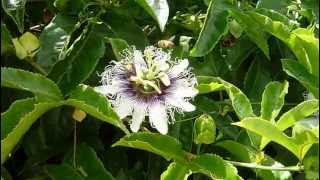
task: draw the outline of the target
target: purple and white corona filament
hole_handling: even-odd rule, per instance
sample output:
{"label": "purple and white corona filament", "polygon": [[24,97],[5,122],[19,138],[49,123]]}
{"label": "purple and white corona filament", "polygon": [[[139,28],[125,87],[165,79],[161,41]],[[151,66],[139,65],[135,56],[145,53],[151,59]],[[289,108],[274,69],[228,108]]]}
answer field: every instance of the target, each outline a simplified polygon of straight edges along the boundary
{"label": "purple and white corona filament", "polygon": [[174,122],[174,112],[189,112],[195,110],[195,106],[189,103],[189,100],[196,96],[198,92],[195,86],[197,82],[190,68],[188,67],[189,63],[187,59],[171,61],[170,53],[167,53],[156,47],[149,46],[142,52],[134,48],[131,50],[126,50],[123,55],[125,57],[120,61],[113,61],[111,65],[106,67],[105,71],[101,74],[102,78],[102,86],[96,87],[97,91],[109,97],[111,103],[118,115],[122,119],[128,116],[132,116],[130,127],[133,132],[137,132],[147,115],[151,126],[157,129],[160,133],[165,134],[168,132],[168,122]]}

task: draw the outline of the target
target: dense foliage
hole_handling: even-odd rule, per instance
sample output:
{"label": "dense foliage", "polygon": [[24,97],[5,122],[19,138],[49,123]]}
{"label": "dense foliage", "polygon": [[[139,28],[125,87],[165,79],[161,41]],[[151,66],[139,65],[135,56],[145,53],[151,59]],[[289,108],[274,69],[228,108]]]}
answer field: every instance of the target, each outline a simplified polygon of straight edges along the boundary
{"label": "dense foliage", "polygon": [[[1,180],[18,179],[96,180],[107,179],[131,180],[224,179],[228,180],[245,179],[283,180],[288,179],[319,179],[319,131],[318,99],[319,95],[319,0],[126,0],[2,0],[1,31]],[[130,131],[130,117],[121,120],[107,98],[93,89],[101,84],[99,75],[112,60],[120,60],[125,49],[132,47],[142,50],[151,44],[171,53],[172,59],[188,59],[197,80],[198,95],[191,102],[197,107],[194,112],[175,113],[175,123],[170,124],[168,135],[159,134],[146,120],[137,134]]]}

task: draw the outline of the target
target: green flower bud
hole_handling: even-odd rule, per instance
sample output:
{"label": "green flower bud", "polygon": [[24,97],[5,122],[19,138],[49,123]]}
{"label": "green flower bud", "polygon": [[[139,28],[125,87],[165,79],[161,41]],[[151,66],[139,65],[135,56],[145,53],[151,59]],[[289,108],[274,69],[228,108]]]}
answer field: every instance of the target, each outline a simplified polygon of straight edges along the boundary
{"label": "green flower bud", "polygon": [[25,59],[27,56],[32,57],[35,55],[36,51],[39,47],[40,46],[38,38],[36,36],[29,32],[25,32],[21,37],[12,39],[12,41],[14,45],[16,53],[16,56],[20,59]]}
{"label": "green flower bud", "polygon": [[21,44],[18,39],[19,38],[15,38],[13,39],[12,40],[13,44],[15,48],[15,51],[16,55],[19,59],[23,59],[27,57],[27,52]]}
{"label": "green flower bud", "polygon": [[195,125],[194,138],[194,142],[197,144],[210,144],[214,142],[216,138],[216,127],[215,123],[213,119],[210,115],[206,114],[203,114],[195,120]]}
{"label": "green flower bud", "polygon": [[228,23],[229,27],[229,30],[230,32],[234,37],[238,39],[241,35],[243,31],[243,29],[239,24],[237,21],[233,20],[232,21]]}

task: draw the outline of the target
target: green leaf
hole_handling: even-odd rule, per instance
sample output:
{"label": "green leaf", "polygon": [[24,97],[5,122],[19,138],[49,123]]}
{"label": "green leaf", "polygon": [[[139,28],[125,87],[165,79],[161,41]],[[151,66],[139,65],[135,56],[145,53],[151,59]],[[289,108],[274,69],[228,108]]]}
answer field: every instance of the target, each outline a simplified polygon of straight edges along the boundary
{"label": "green leaf", "polygon": [[28,99],[20,100],[13,103],[7,111],[1,114],[1,164],[3,164],[13,149],[26,132],[27,132],[33,123],[43,114],[50,109],[60,106],[62,104],[61,102],[43,103],[39,103],[33,98]]}
{"label": "green leaf", "polygon": [[232,47],[224,48],[223,47],[223,51],[226,51],[226,57],[224,58],[226,63],[227,63],[230,70],[237,70],[244,61],[257,49],[256,45],[252,42],[250,41],[249,37],[245,34],[243,32],[243,34],[235,43]]}
{"label": "green leaf", "polygon": [[[233,108],[239,119],[240,120],[247,117],[252,117],[256,116],[254,113],[250,102],[246,95],[239,89],[235,86],[219,78],[207,76],[197,76],[199,85],[206,84],[214,82],[217,82],[223,85],[223,91],[224,89],[227,93],[231,101],[231,104]],[[260,141],[260,137],[253,133],[249,131],[250,132],[247,132],[250,138],[251,143],[253,146],[257,146]],[[218,88],[213,91],[217,90],[221,90],[220,86],[219,88]]]}
{"label": "green leaf", "polygon": [[264,15],[254,12],[247,12],[247,16],[257,23],[257,27],[271,34],[279,39],[285,43],[291,50],[295,55],[300,63],[308,70],[308,72],[318,77],[319,67],[319,40],[315,36],[311,29],[300,28],[293,30],[295,31],[290,32],[290,28],[282,22],[278,21],[274,21],[270,18]]}
{"label": "green leaf", "polygon": [[222,147],[224,149],[228,150],[236,159],[241,161],[242,162],[246,162],[250,163],[251,162],[251,158],[252,154],[246,146],[235,141],[227,140],[223,140],[225,141],[221,141],[215,144],[215,146]]}
{"label": "green leaf", "polygon": [[205,154],[198,156],[186,152],[182,150],[182,145],[175,139],[169,136],[153,133],[141,132],[143,133],[133,133],[126,136],[122,138],[112,146],[121,146],[134,148],[148,151],[159,155],[163,157],[168,160],[172,159],[176,162],[186,166],[190,168],[194,172],[199,172],[204,174],[212,178],[231,179],[229,180],[237,179],[241,179],[237,174],[236,168],[231,165],[218,156],[210,154]]}
{"label": "green leaf", "polygon": [[122,58],[121,53],[123,53],[124,50],[129,48],[129,46],[126,41],[121,39],[115,38],[109,38],[110,44],[111,42],[112,49],[118,61],[120,61],[123,57]]}
{"label": "green leaf", "polygon": [[[233,124],[242,127],[259,135],[277,143],[283,146],[293,153],[293,154],[301,160],[304,156],[306,152],[307,148],[305,147],[311,144],[316,143],[313,138],[309,139],[306,139],[307,135],[305,133],[301,136],[295,137],[296,136],[290,137],[287,136],[274,125],[270,122],[269,121],[254,117],[248,117],[250,118],[246,118],[239,122]],[[300,138],[303,137],[305,138]]]}
{"label": "green leaf", "polygon": [[249,14],[240,12],[239,10],[233,10],[232,12],[231,10],[231,15],[243,26],[245,30],[247,35],[250,39],[253,42],[259,47],[268,59],[270,59],[268,43],[267,41],[268,37],[267,37],[265,32],[261,30],[258,23],[253,19],[251,18]]}
{"label": "green leaf", "polygon": [[91,115],[103,121],[107,122],[120,128],[125,132],[129,132],[128,131],[125,127],[122,122],[117,115],[112,109],[111,106],[107,100],[106,97],[100,94],[90,87],[85,85],[79,85],[75,90],[70,93],[70,97],[66,100],[65,104],[68,105],[73,106],[81,110],[86,112]]}
{"label": "green leaf", "polygon": [[252,107],[249,100],[246,96],[246,95],[242,93],[240,89],[230,83],[227,82],[219,78],[207,76],[198,76],[198,82],[201,89],[201,87],[210,86],[204,92],[209,93],[207,92],[212,92],[220,90],[222,90],[221,85],[223,86],[223,90],[225,90],[229,96],[230,99],[233,107],[235,111],[239,118],[240,119],[242,119],[246,117],[250,117],[255,116],[253,112]]}
{"label": "green leaf", "polygon": [[292,50],[296,56],[299,62],[306,67],[310,73],[319,78],[319,39],[315,37],[314,33],[313,33],[312,29],[309,29],[299,28],[292,31],[291,39],[289,39],[293,42],[290,42],[289,46]]}
{"label": "green leaf", "polygon": [[[262,95],[266,85],[272,80],[270,72],[267,70],[261,60],[261,59],[256,58],[251,64],[247,73],[246,74],[244,81],[244,91],[245,93],[252,102],[261,102]],[[256,88],[251,88],[254,87]]]}
{"label": "green leaf", "polygon": [[198,91],[199,89],[199,94],[205,94],[216,91],[223,90],[224,87],[223,84],[222,84],[215,82],[211,82],[207,84],[199,84],[197,87]]}
{"label": "green leaf", "polygon": [[18,123],[20,119],[20,117],[23,117],[34,109],[34,104],[36,103],[34,98],[30,98],[26,99],[18,100],[14,102],[13,102],[7,111],[3,113],[1,113],[1,119],[2,117],[1,124],[1,140],[5,139],[8,135],[14,128]]}
{"label": "green leaf", "polygon": [[12,180],[12,177],[7,169],[2,166],[1,167],[1,180]]}
{"label": "green leaf", "polygon": [[284,103],[284,100],[285,96],[288,92],[288,86],[289,86],[287,81],[286,81],[282,83],[278,82],[270,82],[266,87],[264,91],[262,96],[261,109],[261,113],[260,117],[273,123],[275,122],[275,119],[278,115]]}
{"label": "green leaf", "polygon": [[1,86],[12,88],[29,91],[33,93],[34,93],[37,98],[37,100],[45,100],[58,101],[63,99],[60,91],[56,84],[42,75],[18,69],[3,67],[5,68],[1,68]]}
{"label": "green leaf", "polygon": [[209,115],[208,114],[204,114],[202,115],[196,119],[194,123],[195,123],[194,138],[194,142],[197,144],[210,144],[214,142],[216,138],[216,127],[214,119]]}
{"label": "green leaf", "polygon": [[260,8],[258,9],[256,9],[255,12],[256,12],[269,17],[270,18],[274,21],[278,21],[282,23],[287,26],[290,30],[297,27],[298,26],[297,22],[293,21],[285,15],[280,13],[280,12],[270,9]]}
{"label": "green leaf", "polygon": [[210,154],[204,154],[198,156],[193,160],[191,164],[191,168],[193,172],[200,172],[204,174],[205,174],[213,179],[217,179],[234,180],[238,180],[242,179],[241,177],[237,175],[237,169],[232,165],[223,160],[222,158],[216,155]]}
{"label": "green leaf", "polygon": [[118,39],[122,39],[128,43],[128,45],[132,45],[137,47],[139,49],[144,49],[146,45],[147,47],[148,41],[148,39],[145,32],[142,29],[135,21],[131,14],[129,13],[127,9],[119,9],[117,8],[107,12],[101,16],[101,18],[107,25],[109,29],[110,33],[106,35],[108,39],[111,38]]}
{"label": "green leaf", "polygon": [[162,173],[160,179],[163,180],[173,180],[177,179],[182,180],[187,180],[189,176],[190,176],[192,172],[188,167],[178,163],[174,162],[168,166],[167,170]]}
{"label": "green leaf", "polygon": [[285,0],[259,0],[257,4],[257,8],[262,8],[271,9],[277,11],[283,11],[281,12],[285,11],[290,2],[291,1]]}
{"label": "green leaf", "polygon": [[319,179],[319,147],[318,145],[314,145],[309,151],[306,155],[306,156],[303,160],[304,170],[306,179]]}
{"label": "green leaf", "polygon": [[104,54],[105,48],[104,44],[103,39],[100,34],[96,32],[99,25],[91,21],[84,30],[82,34],[77,38],[67,51],[67,53],[63,59],[59,61],[53,66],[52,70],[48,76],[56,82],[60,88],[63,94],[66,95],[72,90],[77,87],[77,85],[85,81],[94,70],[99,60]]}
{"label": "green leaf", "polygon": [[301,5],[303,9],[307,9],[310,10],[308,9],[312,10],[312,13],[314,17],[313,19],[315,19],[315,23],[319,25],[319,0],[305,0],[301,2]]}
{"label": "green leaf", "polygon": [[[257,163],[257,157],[260,157],[260,151],[256,151],[256,150],[248,146],[239,143],[235,141],[228,140],[224,140],[219,142],[215,144],[216,146],[221,147],[229,152],[235,160],[248,163]],[[276,180],[291,180],[291,173],[288,171],[273,171],[269,170],[253,169],[261,179]],[[263,155],[263,159],[260,161],[261,165],[270,166],[284,167],[284,166],[270,157],[264,154]]]}
{"label": "green leaf", "polygon": [[39,38],[40,42],[40,48],[38,53],[37,54],[37,63],[40,65],[49,72],[52,67],[59,59],[59,55],[63,49],[67,44],[70,38],[70,36],[73,30],[76,23],[76,19],[74,17],[68,16],[61,14],[57,14],[52,20],[44,29],[41,33]]}
{"label": "green leaf", "polygon": [[27,1],[28,0],[13,0],[15,1],[9,0],[2,0],[2,5],[3,9],[7,15],[9,15],[13,21],[14,21],[17,26],[20,33],[23,33],[24,31],[24,19],[25,9],[25,5]]}
{"label": "green leaf", "polygon": [[[309,101],[305,101],[299,104],[282,115],[276,123],[276,127],[281,131],[283,131],[290,127],[291,127],[297,122],[311,115],[319,110],[318,103],[319,105],[318,100],[307,100]],[[271,141],[263,137],[261,141],[260,148],[261,149],[262,149]]]}
{"label": "green leaf", "polygon": [[5,54],[6,53],[11,52],[14,48],[13,44],[11,39],[12,39],[11,35],[5,24],[1,23],[1,55]]}
{"label": "green leaf", "polygon": [[[96,153],[92,148],[85,144],[80,144],[76,149],[76,157],[75,161],[76,165],[76,170],[81,173],[84,179],[91,180],[102,180],[100,179],[107,180],[114,180],[114,178],[105,168],[102,162],[98,157]],[[65,162],[72,166],[73,162],[73,152],[72,152],[70,153],[69,153],[65,160]]]}
{"label": "green leaf", "polygon": [[173,159],[184,162],[184,152],[182,149],[182,145],[175,139],[171,137],[166,135],[162,135],[155,133],[148,133],[142,132],[140,133],[133,133],[126,136],[122,138],[114,144],[111,146],[121,146],[130,147],[134,148],[148,151],[154,153],[163,157],[168,160]]}
{"label": "green leaf", "polygon": [[159,26],[161,31],[164,31],[169,15],[169,7],[167,1],[168,0],[134,0],[154,19],[155,20],[156,20]]}
{"label": "green leaf", "polygon": [[49,176],[51,178],[54,180],[83,180],[85,179],[81,177],[79,172],[75,171],[70,165],[64,164],[60,164],[62,165],[47,165],[45,168],[45,169]]}
{"label": "green leaf", "polygon": [[219,42],[220,38],[228,32],[227,23],[228,25],[227,19],[229,15],[228,10],[232,8],[233,8],[232,1],[230,0],[212,0],[207,10],[207,13],[205,22],[199,36],[197,41],[190,53],[191,56],[198,57],[203,56],[209,53],[216,45]]}
{"label": "green leaf", "polygon": [[51,0],[55,2],[53,2],[53,6],[57,8],[58,10],[63,12],[64,14],[71,15],[79,15],[81,12],[86,6],[90,1],[90,0],[86,1],[88,0]]}
{"label": "green leaf", "polygon": [[282,131],[283,131],[292,126],[298,121],[299,121],[315,113],[319,110],[319,101],[316,99],[312,99],[314,100],[308,100],[303,102],[299,104],[282,115],[276,123],[276,127]]}
{"label": "green leaf", "polygon": [[230,71],[228,65],[225,61],[226,61],[225,58],[222,57],[220,49],[216,48],[202,58],[205,61],[190,61],[190,63],[194,70],[193,71],[194,73],[198,75],[215,76],[219,76],[223,77],[228,76],[230,75]]}
{"label": "green leaf", "polygon": [[314,75],[309,73],[308,70],[297,61],[286,59],[288,60],[282,60],[282,66],[285,72],[290,76],[291,76],[296,79],[304,86],[317,98],[319,97],[319,88],[318,77],[314,76]]}

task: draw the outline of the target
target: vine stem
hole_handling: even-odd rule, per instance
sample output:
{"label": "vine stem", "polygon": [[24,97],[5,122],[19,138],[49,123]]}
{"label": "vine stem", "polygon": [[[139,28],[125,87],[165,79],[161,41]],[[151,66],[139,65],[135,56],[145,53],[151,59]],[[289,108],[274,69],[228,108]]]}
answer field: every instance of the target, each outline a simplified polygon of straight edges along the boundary
{"label": "vine stem", "polygon": [[238,162],[234,161],[224,160],[236,166],[251,168],[258,169],[268,170],[279,171],[303,171],[303,166],[295,166],[281,167],[277,167],[267,166],[259,165],[251,163]]}
{"label": "vine stem", "polygon": [[201,144],[198,144],[197,147],[197,152],[196,152],[198,156],[200,154],[201,148]]}
{"label": "vine stem", "polygon": [[38,64],[31,59],[26,59],[27,62],[34,68],[42,74],[42,75],[47,76],[47,72]]}
{"label": "vine stem", "polygon": [[[227,104],[231,105],[231,102],[229,101],[215,101],[215,103],[220,104]],[[298,103],[284,103],[284,106],[294,106],[300,104]],[[261,105],[261,102],[250,102],[250,104],[255,105]]]}
{"label": "vine stem", "polygon": [[77,138],[77,134],[76,127],[77,129],[76,124],[76,120],[74,120],[74,132],[73,136],[74,134],[73,139],[73,166],[76,170],[77,165],[76,167],[76,152]]}

